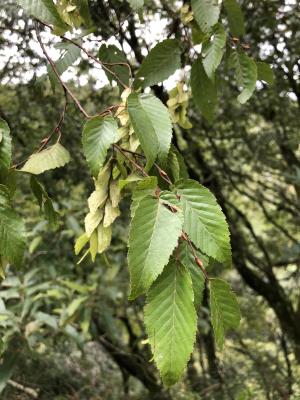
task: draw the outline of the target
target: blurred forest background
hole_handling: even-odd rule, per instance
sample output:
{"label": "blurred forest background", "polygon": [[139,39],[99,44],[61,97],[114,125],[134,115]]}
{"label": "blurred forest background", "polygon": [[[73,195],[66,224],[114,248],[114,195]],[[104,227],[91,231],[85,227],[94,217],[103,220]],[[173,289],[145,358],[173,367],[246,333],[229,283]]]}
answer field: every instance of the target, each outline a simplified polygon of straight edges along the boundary
{"label": "blurred forest background", "polygon": [[[0,381],[1,399],[9,400],[38,398],[43,400],[192,399],[274,400],[300,399],[300,245],[299,241],[300,195],[299,109],[300,105],[300,5],[298,1],[277,0],[255,1],[240,1],[245,17],[247,33],[245,39],[250,54],[271,64],[276,76],[275,84],[268,88],[262,83],[250,101],[242,106],[237,103],[228,73],[220,73],[223,89],[215,122],[209,125],[198,115],[190,100],[189,117],[194,126],[191,130],[176,129],[176,145],[183,154],[190,176],[204,184],[214,192],[226,215],[230,226],[233,252],[233,267],[224,273],[238,295],[243,317],[240,329],[228,338],[223,354],[216,353],[205,300],[200,312],[197,344],[183,381],[169,390],[164,389],[146,344],[142,316],[143,301],[128,302],[128,276],[126,262],[129,199],[124,201],[122,216],[115,225],[112,246],[103,256],[98,256],[94,265],[87,257],[80,265],[73,249],[75,238],[81,234],[87,207],[86,200],[92,188],[83,154],[78,150],[83,120],[73,105],[69,104],[62,130],[62,142],[72,155],[72,162],[65,167],[43,175],[42,179],[59,213],[58,223],[52,227],[40,214],[38,205],[31,192],[28,179],[17,177],[17,208],[27,221],[29,247],[22,268],[10,267],[0,287],[0,333],[2,340],[2,359],[0,367]],[[37,48],[33,22],[22,20],[19,8],[10,0],[1,0],[0,15],[0,116],[8,121],[12,133],[16,164],[27,157],[54,126],[63,105],[61,90],[57,87],[54,94],[45,72],[45,59]],[[143,31],[144,27],[154,26],[165,37],[175,35],[185,29],[172,0],[146,1],[142,24],[124,0],[90,0],[91,15],[96,29],[89,44],[94,52],[112,35],[126,53],[133,68],[141,63],[144,55],[154,44],[155,36]],[[89,74],[89,61],[85,59],[70,69],[71,85],[85,108],[93,112],[113,104],[118,95],[118,88],[100,85],[97,78],[98,69]],[[165,101],[167,92],[163,85],[154,88]],[[211,273],[222,271],[218,265],[209,265]]]}

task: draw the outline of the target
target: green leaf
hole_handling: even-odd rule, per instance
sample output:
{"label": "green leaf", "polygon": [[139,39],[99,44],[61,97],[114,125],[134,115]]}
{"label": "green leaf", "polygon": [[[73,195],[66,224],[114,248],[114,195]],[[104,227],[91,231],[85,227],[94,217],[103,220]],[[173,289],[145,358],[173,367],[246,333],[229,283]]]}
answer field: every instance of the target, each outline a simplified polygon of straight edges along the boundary
{"label": "green leaf", "polygon": [[234,51],[231,55],[230,61],[234,67],[236,71],[236,76],[238,84],[242,86],[243,90],[238,97],[238,101],[243,104],[251,97],[254,91],[256,86],[257,76],[257,68],[256,63],[243,52],[241,51]]}
{"label": "green leaf", "polygon": [[240,6],[236,0],[224,0],[224,6],[227,14],[229,25],[230,30],[233,36],[238,37],[243,36],[245,33],[244,18],[243,13]]}
{"label": "green leaf", "polygon": [[132,219],[138,206],[141,200],[148,195],[153,196],[155,195],[155,190],[157,189],[158,181],[157,183],[157,178],[153,176],[149,176],[140,181],[136,186],[132,194],[131,215]]}
{"label": "green leaf", "polygon": [[218,348],[222,350],[224,342],[224,338],[226,333],[229,329],[235,329],[239,326],[240,318],[241,318],[239,306],[236,297],[232,291],[228,283],[220,279],[210,279],[209,282],[210,298],[211,320],[214,332],[215,340]]}
{"label": "green leaf", "polygon": [[23,221],[16,212],[12,208],[9,201],[8,194],[3,190],[1,184],[0,193],[0,255],[7,259],[11,263],[20,264],[24,253],[26,240],[25,239],[25,226]]}
{"label": "green leaf", "polygon": [[192,0],[191,3],[194,16],[199,26],[204,33],[208,32],[212,26],[214,26],[218,21],[220,13],[221,3],[219,0]]}
{"label": "green leaf", "polygon": [[196,105],[203,116],[210,122],[214,119],[215,111],[217,104],[217,90],[214,82],[208,78],[205,72],[202,62],[200,57],[192,64],[191,75],[191,85],[193,98]]}
{"label": "green leaf", "polygon": [[[59,75],[61,75],[72,65],[73,65],[80,55],[80,48],[71,43],[64,43],[64,48],[65,52],[63,55],[55,64],[56,69]],[[48,72],[50,81],[53,87],[54,87],[57,81],[57,77],[53,71],[52,67],[48,65]]]}
{"label": "green leaf", "polygon": [[64,22],[60,16],[54,3],[52,0],[17,0],[18,4],[26,11],[26,13],[38,19],[54,26],[60,28],[60,34],[69,29],[70,27]]}
{"label": "green leaf", "polygon": [[58,213],[55,210],[52,201],[47,192],[44,186],[33,176],[31,176],[30,183],[31,189],[38,202],[41,211],[49,222],[51,224],[55,224],[57,220]]}
{"label": "green leaf", "polygon": [[167,159],[172,137],[172,124],[168,110],[159,99],[151,94],[140,94],[132,93],[128,98],[128,113],[135,132],[141,144],[143,150],[147,158],[147,162],[146,169],[150,169],[158,156],[159,160],[162,162]]}
{"label": "green leaf", "polygon": [[161,200],[148,196],[141,199],[133,217],[130,229],[129,240],[128,262],[131,282],[131,289],[130,298],[133,299],[147,291],[153,282],[162,271],[164,267],[167,263],[177,243],[181,233],[182,223],[180,216],[180,212],[173,213],[165,206]]}
{"label": "green leaf", "polygon": [[50,146],[46,149],[39,152],[31,155],[28,160],[20,171],[30,173],[36,175],[40,174],[46,171],[64,166],[66,164],[70,161],[70,153],[59,143],[53,144],[55,145]]}
{"label": "green leaf", "polygon": [[257,70],[257,78],[258,80],[262,80],[269,84],[269,85],[273,85],[275,80],[274,73],[271,67],[268,63],[262,62],[256,62]]}
{"label": "green leaf", "polygon": [[207,75],[210,79],[214,78],[215,72],[220,63],[223,56],[226,39],[226,34],[224,29],[221,24],[217,24],[213,29],[212,36],[211,40],[207,43],[203,44],[203,48],[202,53],[204,57],[203,62],[203,66]]}
{"label": "green leaf", "polygon": [[154,283],[150,289],[147,298],[147,304],[145,308],[145,324],[154,358],[158,367],[164,383],[169,386],[175,384],[179,379],[183,373],[193,348],[196,332],[196,314],[193,302],[193,291],[191,279],[187,270],[183,265],[173,260],[165,267],[163,272]]}
{"label": "green leaf", "polygon": [[12,149],[11,144],[10,129],[6,121],[0,118],[0,134],[1,138],[0,143],[0,172],[2,171],[7,172],[10,166],[11,162],[11,157]]}
{"label": "green leaf", "polygon": [[[114,73],[124,85],[128,86],[130,77],[129,73],[129,69],[127,65],[128,63],[127,59],[125,55],[119,48],[114,45],[108,45],[104,44],[100,47],[99,54],[99,58],[101,62],[108,63],[123,63],[125,64],[113,65],[106,65],[106,67]],[[121,83],[116,79],[114,75],[105,69],[105,73],[110,83],[114,80],[119,84]]]}
{"label": "green leaf", "polygon": [[133,10],[136,11],[140,9],[144,6],[144,0],[128,0],[128,2]]}
{"label": "green leaf", "polygon": [[95,176],[97,176],[107,156],[107,152],[111,145],[115,143],[119,140],[118,129],[117,123],[113,117],[109,116],[103,117],[100,116],[93,118],[86,123],[83,130],[82,142],[83,144],[83,151],[92,174]]}
{"label": "green leaf", "polygon": [[209,256],[214,258],[219,261],[229,264],[231,259],[231,252],[229,231],[225,217],[213,194],[206,188],[194,180],[181,180],[176,183],[175,189],[181,200],[184,214],[184,230],[193,242],[201,251]]}
{"label": "green leaf", "polygon": [[[205,277],[199,266],[196,262],[190,247],[186,241],[183,241],[179,247],[179,258],[181,263],[186,267],[190,274],[192,280],[194,295],[194,304],[197,311],[200,306],[203,298],[205,284]],[[209,260],[208,257],[196,250],[195,249],[196,254],[203,263],[204,269],[208,264]]]}
{"label": "green leaf", "polygon": [[145,88],[146,87],[151,86],[163,81],[173,74],[176,70],[180,68],[181,64],[180,59],[180,51],[179,42],[175,39],[166,39],[155,46],[144,59],[138,72],[136,76],[136,79],[134,84],[135,88],[141,87]]}

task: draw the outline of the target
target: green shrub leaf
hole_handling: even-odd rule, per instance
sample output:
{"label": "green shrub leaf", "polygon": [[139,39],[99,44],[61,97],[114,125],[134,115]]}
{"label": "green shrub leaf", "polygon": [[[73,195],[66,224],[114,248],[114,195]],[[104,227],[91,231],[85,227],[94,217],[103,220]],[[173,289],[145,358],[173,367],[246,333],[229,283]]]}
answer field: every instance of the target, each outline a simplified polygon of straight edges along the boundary
{"label": "green shrub leaf", "polygon": [[108,45],[104,44],[100,47],[99,54],[99,58],[101,62],[110,63],[123,63],[125,64],[113,65],[106,65],[106,67],[119,77],[120,82],[116,79],[114,75],[105,69],[105,73],[110,83],[114,80],[120,85],[121,83],[127,86],[129,85],[129,69],[127,65],[128,61],[125,55],[119,48],[114,45]]}
{"label": "green shrub leaf", "polygon": [[2,171],[7,172],[10,166],[11,162],[11,154],[12,150],[10,133],[10,129],[6,121],[0,118],[0,172]]}
{"label": "green shrub leaf", "polygon": [[23,221],[17,213],[13,209],[11,205],[7,189],[2,185],[0,185],[0,256],[4,257],[8,262],[16,264],[20,264],[22,259],[25,248],[26,241],[25,236],[25,226]]}
{"label": "green shrub leaf", "polygon": [[274,73],[271,67],[268,63],[264,62],[256,62],[257,70],[257,79],[260,80],[264,81],[270,85],[273,85],[275,80]]}
{"label": "green shrub leaf", "polygon": [[216,70],[220,63],[223,56],[226,39],[226,34],[224,29],[221,24],[217,24],[214,28],[212,35],[212,39],[208,43],[204,43],[202,53],[204,57],[203,61],[203,65],[207,76],[211,79],[213,78]]}
{"label": "green shrub leaf", "polygon": [[178,69],[180,68],[180,51],[179,42],[174,39],[166,39],[155,46],[144,59],[138,72],[136,76],[135,86],[136,88],[142,86],[143,88],[154,85],[165,80],[171,75]]}
{"label": "green shrub leaf", "polygon": [[215,25],[218,21],[220,13],[220,9],[221,5],[220,1],[216,0],[192,0],[191,3],[194,16],[201,30],[205,33],[209,31],[211,27]]}
{"label": "green shrub leaf", "polygon": [[19,5],[26,11],[26,13],[38,19],[54,26],[60,28],[62,34],[66,30],[70,27],[64,22],[60,16],[54,3],[52,0],[17,0]]}
{"label": "green shrub leaf", "polygon": [[245,33],[244,18],[243,13],[240,6],[236,0],[224,0],[224,6],[227,14],[229,25],[230,30],[233,36],[238,37],[243,36]]}
{"label": "green shrub leaf", "polygon": [[222,350],[224,342],[225,335],[228,330],[238,328],[241,316],[239,306],[235,294],[232,292],[228,283],[220,279],[210,279],[209,282],[210,298],[211,320],[214,332],[215,340],[218,348]]}
{"label": "green shrub leaf", "polygon": [[217,90],[214,82],[208,78],[203,66],[200,56],[192,65],[191,74],[191,84],[193,99],[201,114],[210,122],[214,119],[215,111],[217,104]]}
{"label": "green shrub leaf", "polygon": [[237,82],[243,89],[238,97],[238,101],[243,104],[251,97],[254,91],[256,86],[257,76],[257,67],[255,62],[242,51],[234,51],[231,56],[231,62],[235,69],[236,73]]}
{"label": "green shrub leaf", "polygon": [[193,242],[201,251],[209,256],[214,258],[219,261],[229,264],[231,259],[231,252],[229,231],[225,217],[213,194],[206,188],[194,180],[189,179],[187,180],[181,180],[176,183],[175,189],[181,200],[184,214],[184,230]]}
{"label": "green shrub leaf", "polygon": [[129,239],[128,261],[131,281],[131,289],[130,298],[133,299],[147,291],[153,282],[162,271],[164,267],[168,262],[171,255],[176,245],[182,229],[182,220],[180,216],[180,212],[174,213],[169,210],[160,199],[147,196],[140,200],[135,212],[131,225]]}
{"label": "green shrub leaf", "polygon": [[191,278],[186,268],[179,262],[172,260],[165,268],[163,272],[154,283],[150,289],[147,298],[147,304],[145,308],[145,324],[154,358],[158,367],[164,383],[169,386],[177,382],[181,376],[186,366],[194,345],[196,330],[196,314],[193,302],[193,291]]}
{"label": "green shrub leaf", "polygon": [[103,165],[107,155],[107,152],[111,145],[115,143],[119,140],[118,127],[116,122],[114,118],[110,116],[103,117],[99,116],[90,120],[85,124],[82,137],[83,151],[92,174],[95,176],[97,176],[100,170]]}
{"label": "green shrub leaf", "polygon": [[162,161],[167,158],[171,142],[172,134],[172,126],[169,113],[167,109],[159,99],[151,94],[139,94],[133,93],[128,98],[128,113],[135,132],[141,144],[143,150],[147,158],[147,162],[146,169],[150,169],[157,157]]}

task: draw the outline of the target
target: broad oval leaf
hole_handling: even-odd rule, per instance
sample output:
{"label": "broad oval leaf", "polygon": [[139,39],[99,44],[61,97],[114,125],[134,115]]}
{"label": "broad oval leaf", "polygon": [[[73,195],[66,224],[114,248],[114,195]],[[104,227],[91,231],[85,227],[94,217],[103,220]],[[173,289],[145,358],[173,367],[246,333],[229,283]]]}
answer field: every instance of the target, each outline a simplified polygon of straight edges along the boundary
{"label": "broad oval leaf", "polygon": [[155,195],[155,191],[157,187],[158,183],[157,178],[154,176],[150,176],[145,178],[139,182],[138,183],[132,193],[131,214],[132,219],[138,206],[140,201],[145,197],[148,195],[153,196]]}
{"label": "broad oval leaf", "polygon": [[128,2],[133,10],[136,11],[140,10],[144,5],[144,0],[128,0]]}
{"label": "broad oval leaf", "polygon": [[[119,48],[114,45],[110,45],[102,44],[99,51],[99,59],[104,63],[109,63],[106,66],[109,70],[113,72],[113,74],[106,69],[104,70],[107,77],[110,83],[114,80],[122,87],[122,84],[128,87],[129,83],[129,69],[127,65],[128,63],[127,59],[125,55]],[[114,65],[108,65],[112,63],[121,63]],[[115,74],[118,78],[117,80],[114,74]]]}
{"label": "broad oval leaf", "polygon": [[161,162],[167,159],[172,137],[172,125],[169,113],[167,109],[159,99],[151,94],[140,94],[132,93],[128,98],[128,113],[135,132],[141,144],[143,150],[147,158],[147,162],[146,169],[150,169],[154,162],[157,156]]}
{"label": "broad oval leaf", "polygon": [[191,84],[193,99],[201,114],[210,122],[214,119],[215,111],[217,104],[218,97],[217,96],[217,90],[214,82],[208,78],[204,69],[200,56],[192,65],[191,74]]}
{"label": "broad oval leaf", "polygon": [[136,88],[141,86],[143,88],[154,85],[165,80],[177,70],[181,67],[180,58],[180,51],[179,42],[175,39],[166,39],[155,46],[144,59],[138,72],[136,76],[135,85]]}
{"label": "broad oval leaf", "polygon": [[154,358],[164,382],[168,386],[176,383],[183,373],[193,348],[196,332],[196,313],[193,302],[194,297],[191,278],[186,268],[179,262],[172,260],[165,268],[163,272],[154,283],[150,289],[147,298],[147,304],[145,307],[145,325]]}
{"label": "broad oval leaf", "polygon": [[0,118],[0,171],[2,170],[6,172],[9,168],[11,163],[11,154],[12,150],[10,133],[10,129],[6,121]]}
{"label": "broad oval leaf", "polygon": [[40,174],[46,171],[64,166],[66,164],[70,161],[70,153],[59,143],[57,143],[48,147],[48,148],[37,153],[32,154],[27,161],[20,171],[30,173],[36,175]]}
{"label": "broad oval leaf", "polygon": [[[79,58],[81,49],[75,45],[71,43],[64,43],[63,50],[65,51],[61,58],[55,62],[55,66],[57,71],[59,75],[62,75],[69,67],[73,65],[78,58]],[[48,66],[48,73],[51,84],[54,89],[55,85],[58,81],[57,77],[54,72],[51,66]]]}
{"label": "broad oval leaf", "polygon": [[243,36],[245,33],[244,18],[243,13],[240,6],[236,0],[224,0],[224,6],[227,14],[229,25],[230,30],[233,36],[240,37],[238,36]]}
{"label": "broad oval leaf", "polygon": [[128,262],[130,275],[131,285],[130,299],[134,299],[138,296],[146,292],[168,262],[171,255],[178,241],[182,227],[182,220],[180,216],[180,212],[174,213],[169,210],[159,199],[148,196],[141,199],[133,217],[130,229],[129,240]]}
{"label": "broad oval leaf", "polygon": [[255,62],[242,51],[234,51],[231,55],[230,62],[234,67],[236,72],[236,76],[238,84],[243,88],[242,92],[238,95],[238,101],[243,104],[251,97],[254,91],[256,86],[257,76],[257,67]]}
{"label": "broad oval leaf", "polygon": [[269,84],[269,85],[273,85],[275,80],[274,73],[271,67],[268,63],[264,62],[256,62],[257,68],[257,78],[258,80],[262,80]]}
{"label": "broad oval leaf", "polygon": [[60,16],[54,3],[52,0],[17,0],[19,5],[26,11],[26,13],[40,20],[55,26],[56,27],[60,28],[59,34],[65,31],[69,29],[69,26],[64,22]]}
{"label": "broad oval leaf", "polygon": [[218,348],[222,351],[225,336],[226,332],[230,329],[235,329],[239,326],[240,318],[241,318],[239,306],[235,295],[232,291],[228,283],[223,280],[219,279],[210,279],[209,282],[210,300],[211,320],[214,332],[215,340]]}
{"label": "broad oval leaf", "polygon": [[223,56],[226,39],[226,34],[224,29],[221,24],[217,24],[214,28],[210,42],[203,44],[203,48],[202,52],[204,57],[203,64],[205,71],[207,75],[210,79],[214,78],[215,72],[220,63]]}
{"label": "broad oval leaf", "polygon": [[[0,204],[0,256],[2,256],[11,263],[18,264],[21,262],[25,248],[26,241],[25,234],[25,226],[23,221],[17,213],[13,209],[9,203],[7,198],[5,202],[1,201]],[[1,189],[0,198],[2,191]]]}
{"label": "broad oval leaf", "polygon": [[119,139],[118,128],[116,120],[112,117],[108,116],[103,117],[100,116],[93,118],[86,123],[84,127],[82,137],[83,151],[92,174],[96,177],[104,163],[108,150],[112,144],[116,143]]}
{"label": "broad oval leaf", "polygon": [[201,251],[209,256],[214,258],[220,262],[230,263],[231,257],[230,237],[227,223],[224,215],[213,194],[206,188],[194,180],[189,179],[187,180],[181,180],[176,183],[175,189],[181,200],[184,214],[184,230],[193,242]]}
{"label": "broad oval leaf", "polygon": [[205,33],[209,31],[211,27],[215,25],[218,21],[220,13],[221,3],[219,0],[192,0],[191,2],[192,6],[192,10],[195,18],[201,30]]}

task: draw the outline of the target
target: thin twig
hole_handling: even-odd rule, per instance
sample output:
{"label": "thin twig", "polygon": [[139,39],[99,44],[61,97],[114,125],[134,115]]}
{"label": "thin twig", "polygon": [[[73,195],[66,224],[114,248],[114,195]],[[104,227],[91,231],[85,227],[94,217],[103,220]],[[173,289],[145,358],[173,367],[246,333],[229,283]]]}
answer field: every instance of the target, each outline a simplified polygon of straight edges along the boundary
{"label": "thin twig", "polygon": [[[104,62],[97,58],[83,47],[74,40],[70,39],[63,35],[60,35],[60,38],[63,40],[73,44],[74,45],[84,52],[86,55],[97,63],[101,65],[106,71],[113,75],[116,80],[125,88],[125,89],[129,87],[121,81],[121,80],[115,72],[107,66],[125,66],[129,69],[130,80],[132,80],[132,72],[131,68],[129,64],[125,62],[111,62],[113,63]],[[52,32],[53,28],[51,26],[39,20],[37,21],[46,27],[48,27]]]}
{"label": "thin twig", "polygon": [[149,174],[145,171],[143,167],[127,156],[127,155],[123,148],[116,144],[112,145],[131,163],[135,166],[135,168],[142,172],[143,175],[147,177],[149,177]]}
{"label": "thin twig", "polygon": [[[167,173],[156,163],[154,163],[154,165],[157,169],[162,179],[163,179],[170,185],[172,185],[172,182]],[[129,150],[123,148],[119,146],[122,151],[128,153],[129,153],[137,157],[145,159],[146,157],[143,155],[139,153]]]}
{"label": "thin twig", "polygon": [[68,94],[73,100],[81,112],[86,118],[90,119],[91,117],[84,109],[77,98],[69,88],[62,80],[56,68],[55,64],[48,54],[42,41],[39,30],[38,23],[36,23],[36,29],[37,39],[39,43],[44,54],[51,66],[53,71],[55,74],[61,85]]}
{"label": "thin twig", "polygon": [[206,269],[205,269],[201,260],[197,255],[194,248],[193,244],[186,233],[184,231],[181,236],[181,238],[187,242],[191,250],[196,263],[201,270],[204,275],[206,280],[210,279],[209,278]]}

